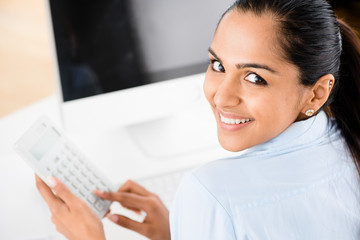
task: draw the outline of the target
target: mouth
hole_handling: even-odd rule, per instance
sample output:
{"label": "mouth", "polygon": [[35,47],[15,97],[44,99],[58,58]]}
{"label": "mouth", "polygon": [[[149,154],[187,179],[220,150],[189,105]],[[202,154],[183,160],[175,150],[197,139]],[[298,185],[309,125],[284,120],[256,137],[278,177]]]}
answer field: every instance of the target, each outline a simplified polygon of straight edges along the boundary
{"label": "mouth", "polygon": [[247,123],[252,121],[255,119],[247,118],[231,118],[223,116],[220,112],[220,121],[223,123],[230,125],[238,125]]}

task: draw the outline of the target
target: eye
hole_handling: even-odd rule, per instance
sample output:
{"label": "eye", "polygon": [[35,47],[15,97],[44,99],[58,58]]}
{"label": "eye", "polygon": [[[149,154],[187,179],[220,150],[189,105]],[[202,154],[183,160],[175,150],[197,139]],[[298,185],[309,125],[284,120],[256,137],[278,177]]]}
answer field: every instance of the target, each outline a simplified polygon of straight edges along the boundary
{"label": "eye", "polygon": [[258,75],[254,73],[251,73],[249,74],[244,78],[248,81],[254,84],[259,85],[267,85],[267,83],[263,78]]}
{"label": "eye", "polygon": [[225,69],[222,65],[218,60],[211,60],[211,64],[210,62],[212,70],[213,70],[217,72],[225,72]]}

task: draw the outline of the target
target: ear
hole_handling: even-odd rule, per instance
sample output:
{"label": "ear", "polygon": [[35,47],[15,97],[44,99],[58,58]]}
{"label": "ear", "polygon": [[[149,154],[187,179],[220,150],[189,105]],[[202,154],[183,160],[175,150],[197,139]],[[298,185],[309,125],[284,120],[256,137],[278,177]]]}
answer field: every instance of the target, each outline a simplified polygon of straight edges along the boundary
{"label": "ear", "polygon": [[304,105],[304,107],[301,112],[304,113],[308,110],[311,109],[317,112],[325,103],[327,101],[335,82],[335,77],[331,74],[327,74],[319,78],[319,79],[315,84],[308,89],[308,95]]}

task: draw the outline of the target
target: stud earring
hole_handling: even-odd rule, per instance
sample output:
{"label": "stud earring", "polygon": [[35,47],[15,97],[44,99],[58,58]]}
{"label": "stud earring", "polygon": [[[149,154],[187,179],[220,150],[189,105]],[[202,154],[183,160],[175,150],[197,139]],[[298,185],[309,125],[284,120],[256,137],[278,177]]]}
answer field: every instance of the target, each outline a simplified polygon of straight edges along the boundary
{"label": "stud earring", "polygon": [[329,88],[332,88],[333,84],[333,81],[331,79],[329,82]]}
{"label": "stud earring", "polygon": [[306,116],[310,117],[314,115],[315,111],[312,109],[310,109],[306,111],[305,114]]}

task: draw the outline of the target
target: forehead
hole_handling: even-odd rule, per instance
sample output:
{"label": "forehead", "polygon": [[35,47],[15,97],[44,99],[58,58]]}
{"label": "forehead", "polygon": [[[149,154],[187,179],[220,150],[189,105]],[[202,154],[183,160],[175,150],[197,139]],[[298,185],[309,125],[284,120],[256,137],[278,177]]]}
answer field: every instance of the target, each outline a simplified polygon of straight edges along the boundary
{"label": "forehead", "polygon": [[272,15],[268,14],[263,14],[259,16],[249,12],[244,13],[244,12],[233,10],[226,14],[220,22],[215,34],[211,47],[221,55],[226,55],[226,57],[234,57],[237,61],[242,60],[247,61],[249,60],[263,62],[271,59],[281,61],[281,53],[277,39],[277,24]]}

